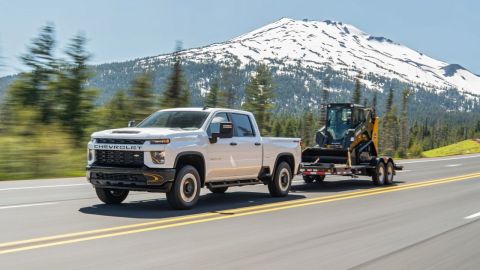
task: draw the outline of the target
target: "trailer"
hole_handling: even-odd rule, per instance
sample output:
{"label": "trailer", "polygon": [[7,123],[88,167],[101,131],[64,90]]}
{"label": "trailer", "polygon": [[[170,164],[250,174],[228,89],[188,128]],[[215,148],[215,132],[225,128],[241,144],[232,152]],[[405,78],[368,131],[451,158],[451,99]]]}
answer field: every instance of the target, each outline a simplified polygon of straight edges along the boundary
{"label": "trailer", "polygon": [[359,176],[370,176],[375,185],[388,185],[393,184],[395,172],[404,168],[398,165],[391,157],[378,155],[378,133],[379,119],[376,115],[374,109],[351,103],[332,103],[327,105],[325,121],[324,126],[316,133],[316,141],[317,145],[303,150],[299,171],[302,175],[305,183],[321,182],[325,179],[326,175],[335,175],[350,176],[356,178]]}

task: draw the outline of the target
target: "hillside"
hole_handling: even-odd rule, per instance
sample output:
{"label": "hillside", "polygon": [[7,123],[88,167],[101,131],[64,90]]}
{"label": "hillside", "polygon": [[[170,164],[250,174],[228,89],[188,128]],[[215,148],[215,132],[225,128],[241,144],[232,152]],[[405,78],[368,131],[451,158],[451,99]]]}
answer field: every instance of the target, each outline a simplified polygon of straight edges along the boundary
{"label": "hillside", "polygon": [[429,150],[422,153],[422,156],[427,157],[438,157],[445,156],[458,155],[465,154],[480,153],[480,141],[478,140],[466,140],[457,143],[438,148]]}
{"label": "hillside", "polygon": [[[406,86],[416,91],[409,110],[416,120],[445,118],[470,122],[480,110],[480,78],[457,64],[450,64],[434,59],[384,37],[376,37],[368,34],[351,25],[330,21],[317,21],[295,20],[284,18],[250,32],[227,41],[199,48],[189,49],[180,52],[194,105],[200,105],[213,80],[220,77],[223,68],[227,66],[235,67],[231,80],[232,86],[236,89],[238,98],[236,106],[240,106],[243,96],[243,91],[249,77],[258,62],[267,63],[272,70],[276,87],[277,110],[298,113],[308,106],[315,108],[320,102],[319,98],[321,89],[329,89],[331,101],[349,101],[354,79],[359,72],[363,73],[364,97],[370,101],[375,91],[379,94],[379,108],[383,108],[385,98],[384,91],[393,87],[398,97]],[[147,72],[153,75],[156,92],[160,93],[163,89],[171,67],[172,53],[158,56],[141,58],[125,62],[104,64],[91,67],[95,75],[88,84],[103,90],[98,103],[104,103],[117,89],[126,89],[133,78],[138,74]],[[5,88],[7,78],[0,79],[0,95]]]}

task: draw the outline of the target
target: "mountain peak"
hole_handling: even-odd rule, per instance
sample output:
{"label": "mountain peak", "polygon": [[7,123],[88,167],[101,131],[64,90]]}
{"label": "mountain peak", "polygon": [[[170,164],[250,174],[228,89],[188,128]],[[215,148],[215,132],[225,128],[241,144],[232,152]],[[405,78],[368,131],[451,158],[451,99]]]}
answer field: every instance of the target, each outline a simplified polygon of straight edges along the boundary
{"label": "mountain peak", "polygon": [[[393,79],[408,83],[417,84],[436,90],[451,88],[455,88],[480,95],[480,78],[459,65],[446,63],[432,58],[393,41],[388,38],[371,35],[364,32],[352,25],[331,20],[319,21],[305,19],[301,20],[296,20],[289,18],[282,18],[276,21],[222,43],[218,43],[199,48],[185,50],[180,53],[186,59],[197,62],[208,61],[215,61],[223,63],[230,61],[239,61],[241,65],[261,62],[274,66],[299,66],[319,70],[330,68],[337,71],[345,72],[350,76],[359,70],[386,78]],[[372,83],[371,87],[382,89],[383,86]],[[167,58],[172,56],[164,55],[157,58]]]}

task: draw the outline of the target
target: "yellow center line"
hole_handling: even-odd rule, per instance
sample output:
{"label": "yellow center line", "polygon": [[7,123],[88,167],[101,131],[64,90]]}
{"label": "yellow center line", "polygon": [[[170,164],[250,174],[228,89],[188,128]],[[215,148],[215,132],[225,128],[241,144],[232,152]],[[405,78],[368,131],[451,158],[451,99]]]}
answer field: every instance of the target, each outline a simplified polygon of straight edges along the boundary
{"label": "yellow center line", "polygon": [[[474,173],[465,175],[419,182],[395,186],[377,188],[369,190],[353,192],[321,197],[295,200],[248,207],[244,207],[236,209],[224,210],[220,212],[212,212],[179,217],[168,218],[162,220],[114,227],[59,235],[2,243],[0,245],[0,255],[10,253],[67,244],[131,234],[164,229],[225,219],[270,212],[336,201],[369,196],[386,193],[423,187],[472,179],[480,177],[480,173]],[[65,239],[75,237],[74,239]],[[229,215],[221,214],[228,213]]]}

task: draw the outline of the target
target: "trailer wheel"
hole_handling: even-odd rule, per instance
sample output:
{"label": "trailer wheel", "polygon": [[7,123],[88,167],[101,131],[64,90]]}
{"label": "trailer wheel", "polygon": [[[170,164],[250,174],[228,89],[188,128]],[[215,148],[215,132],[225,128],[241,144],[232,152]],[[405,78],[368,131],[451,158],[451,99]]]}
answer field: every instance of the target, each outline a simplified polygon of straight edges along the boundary
{"label": "trailer wheel", "polygon": [[213,193],[218,194],[222,194],[226,192],[228,188],[229,187],[209,187],[208,189]]}
{"label": "trailer wheel", "polygon": [[124,201],[127,197],[129,193],[129,190],[118,189],[98,188],[99,187],[95,188],[95,189],[97,196],[100,200],[106,204],[119,204]]}
{"label": "trailer wheel", "polygon": [[309,184],[314,182],[315,180],[314,176],[310,175],[303,175],[303,178],[304,182]]}
{"label": "trailer wheel", "polygon": [[170,205],[173,209],[183,210],[187,209],[191,209],[197,202],[199,198],[200,192],[200,177],[198,172],[194,166],[186,165],[179,170],[176,176],[175,181],[170,191],[166,193],[167,200]]}
{"label": "trailer wheel", "polygon": [[317,175],[315,179],[316,182],[318,183],[322,183],[325,179],[326,175]]}
{"label": "trailer wheel", "polygon": [[272,197],[283,197],[287,196],[291,187],[292,176],[292,172],[290,167],[287,162],[281,162],[276,169],[275,172],[274,178],[269,182],[268,187],[270,193]]}
{"label": "trailer wheel", "polygon": [[377,163],[377,164],[372,175],[372,180],[374,184],[375,185],[379,186],[384,184],[385,182],[385,170],[386,172],[385,164],[381,161]]}
{"label": "trailer wheel", "polygon": [[385,183],[383,184],[388,185],[394,184],[393,183],[394,179],[395,169],[393,163],[394,162],[389,161],[386,166]]}

